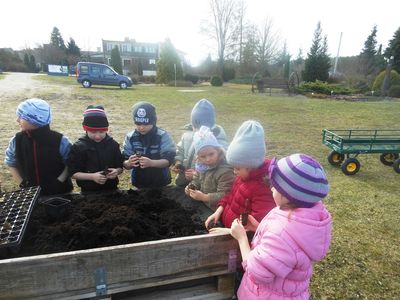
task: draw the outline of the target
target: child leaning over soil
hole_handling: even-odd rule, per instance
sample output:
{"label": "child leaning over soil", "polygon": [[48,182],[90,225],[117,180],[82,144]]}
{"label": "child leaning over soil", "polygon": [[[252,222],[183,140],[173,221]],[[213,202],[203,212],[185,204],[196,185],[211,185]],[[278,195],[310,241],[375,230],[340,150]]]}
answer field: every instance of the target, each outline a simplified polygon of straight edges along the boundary
{"label": "child leaning over soil", "polygon": [[186,186],[193,178],[195,163],[195,150],[193,146],[193,137],[195,132],[199,130],[201,126],[205,126],[209,127],[221,146],[226,149],[228,145],[226,141],[226,135],[224,129],[220,126],[215,124],[215,110],[213,105],[208,99],[200,99],[194,106],[191,113],[191,124],[184,126],[188,129],[182,136],[177,145],[177,149],[175,159],[175,164],[172,168],[172,171],[176,173],[175,184],[178,186]]}
{"label": "child leaning over soil", "polygon": [[166,186],[171,182],[171,177],[169,169],[170,164],[173,163],[176,151],[175,144],[169,134],[164,130],[156,126],[157,117],[155,107],[150,103],[142,101],[137,103],[133,106],[133,121],[137,128],[127,134],[124,142],[123,149],[124,162],[123,165],[126,169],[132,169],[131,174],[131,180],[133,185],[137,188],[154,188]]}
{"label": "child leaning over soil", "polygon": [[217,210],[205,221],[206,229],[209,225],[216,224],[220,219],[225,227],[219,230],[228,232],[233,221],[243,213],[253,216],[256,220],[261,221],[266,214],[275,206],[271,192],[265,183],[265,177],[271,160],[265,159],[266,151],[264,132],[263,128],[257,121],[246,121],[240,126],[227,150],[227,162],[234,167],[234,172],[236,176],[231,191],[227,194],[219,201]]}
{"label": "child leaning over soil", "polygon": [[73,179],[76,179],[77,184],[83,193],[88,192],[111,190],[116,190],[118,186],[118,175],[122,173],[122,169],[123,157],[120,150],[119,145],[114,139],[107,134],[109,123],[103,107],[90,105],[83,113],[84,118],[82,124],[83,128],[87,133],[78,139],[72,146],[68,162],[69,171]]}
{"label": "child leaning over soil", "polygon": [[[232,223],[231,234],[238,241],[243,261],[242,265],[245,271],[238,293],[238,299],[309,299],[309,286],[313,268],[313,262],[322,260],[327,253],[330,246],[332,221],[330,215],[321,200],[328,194],[329,187],[325,172],[319,163],[311,157],[303,154],[296,154],[280,159],[277,163],[273,160],[269,168],[269,173],[274,199],[277,205],[260,223],[250,215],[248,224],[244,227],[238,218]],[[246,230],[256,231],[250,247],[247,236]]]}
{"label": "child leaning over soil", "polygon": [[69,140],[62,134],[50,129],[51,115],[50,105],[44,100],[34,98],[26,100],[19,104],[16,111],[17,117],[17,121],[21,130],[10,141],[5,154],[5,163],[9,168],[14,180],[22,187],[41,186],[41,195],[51,195],[71,192],[73,187],[72,182],[68,174],[66,163],[71,146]]}
{"label": "child leaning over soil", "polygon": [[202,126],[199,131],[196,131],[193,138],[193,144],[197,158],[195,169],[192,182],[185,189],[185,193],[194,199],[205,203],[214,211],[216,210],[218,201],[231,189],[234,176],[232,167],[226,163],[224,151],[211,131],[208,127]]}

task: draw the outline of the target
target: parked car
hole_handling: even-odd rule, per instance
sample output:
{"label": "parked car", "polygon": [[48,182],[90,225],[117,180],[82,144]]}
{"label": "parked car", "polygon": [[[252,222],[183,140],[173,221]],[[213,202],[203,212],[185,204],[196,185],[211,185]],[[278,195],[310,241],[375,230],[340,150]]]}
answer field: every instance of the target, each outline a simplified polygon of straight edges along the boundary
{"label": "parked car", "polygon": [[83,87],[88,88],[94,85],[113,85],[118,86],[122,89],[132,86],[133,83],[130,77],[118,74],[113,68],[105,64],[96,63],[88,62],[78,62],[76,69],[77,81],[82,84]]}

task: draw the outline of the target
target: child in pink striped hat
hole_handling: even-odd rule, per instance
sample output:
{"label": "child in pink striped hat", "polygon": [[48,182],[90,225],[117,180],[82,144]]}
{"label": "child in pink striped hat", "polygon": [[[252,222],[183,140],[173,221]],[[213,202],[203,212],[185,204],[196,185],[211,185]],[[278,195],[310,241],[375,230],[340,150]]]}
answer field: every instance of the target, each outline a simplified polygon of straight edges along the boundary
{"label": "child in pink striped hat", "polygon": [[[332,221],[330,215],[321,200],[329,193],[329,185],[323,168],[316,160],[306,154],[294,154],[270,163],[269,174],[274,200],[277,206],[259,223],[249,215],[248,224],[245,228],[237,218],[233,223],[231,229],[231,235],[238,240],[243,260],[242,264],[245,272],[237,294],[239,299],[310,299],[309,286],[313,268],[313,263],[322,260],[327,253],[330,245]],[[256,231],[250,246],[247,238],[246,231]]]}

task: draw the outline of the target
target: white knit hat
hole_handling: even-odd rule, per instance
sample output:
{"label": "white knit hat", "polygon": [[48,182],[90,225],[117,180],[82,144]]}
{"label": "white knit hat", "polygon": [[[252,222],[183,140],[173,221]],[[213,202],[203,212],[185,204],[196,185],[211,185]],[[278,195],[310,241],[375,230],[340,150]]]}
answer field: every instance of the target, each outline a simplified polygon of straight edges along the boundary
{"label": "white knit hat", "polygon": [[195,153],[198,154],[199,151],[203,148],[208,146],[217,147],[221,147],[216,138],[209,128],[205,126],[201,126],[199,130],[194,133],[193,140],[193,145],[195,149]]}
{"label": "white knit hat", "polygon": [[265,159],[266,151],[266,145],[265,141],[264,130],[261,124],[256,121],[250,120],[244,122],[239,128],[236,133],[231,143],[228,148],[227,153],[227,160],[229,164],[235,167],[257,168],[262,165]]}

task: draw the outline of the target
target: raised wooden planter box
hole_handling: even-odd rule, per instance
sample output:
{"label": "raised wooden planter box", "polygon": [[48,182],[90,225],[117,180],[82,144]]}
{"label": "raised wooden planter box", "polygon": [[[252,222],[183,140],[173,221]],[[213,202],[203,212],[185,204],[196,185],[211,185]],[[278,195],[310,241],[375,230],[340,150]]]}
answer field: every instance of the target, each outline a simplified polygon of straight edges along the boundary
{"label": "raised wooden planter box", "polygon": [[[240,254],[237,243],[230,235],[206,235],[201,235],[124,245],[45,255],[0,260],[0,299],[79,299],[111,294],[181,282],[233,273],[240,260]],[[229,284],[222,288],[233,289]]]}

